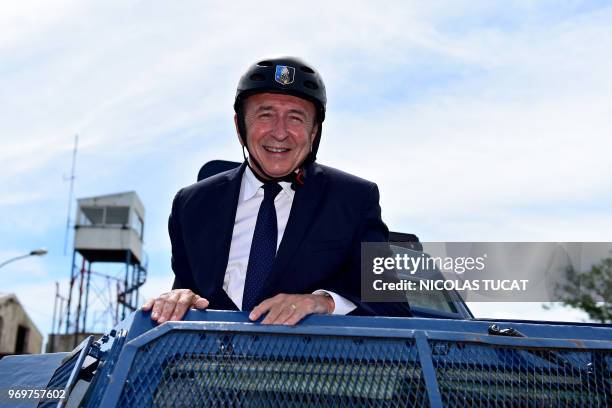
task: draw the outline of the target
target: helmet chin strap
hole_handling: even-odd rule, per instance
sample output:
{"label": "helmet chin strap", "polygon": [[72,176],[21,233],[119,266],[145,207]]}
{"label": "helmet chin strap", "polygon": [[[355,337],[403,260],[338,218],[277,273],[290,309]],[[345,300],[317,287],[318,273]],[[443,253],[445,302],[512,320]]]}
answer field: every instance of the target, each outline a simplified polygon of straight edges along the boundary
{"label": "helmet chin strap", "polygon": [[[290,173],[288,175],[281,177],[275,177],[269,174],[264,170],[262,165],[255,158],[250,152],[247,146],[242,146],[242,151],[244,159],[255,175],[260,181],[265,182],[285,181],[284,178],[288,177]],[[248,157],[246,156],[245,150],[249,153]]]}
{"label": "helmet chin strap", "polygon": [[[250,152],[247,146],[243,145],[242,148],[243,157],[249,167],[257,179],[263,183],[278,182],[290,182],[293,190],[304,184],[304,175],[303,162],[295,169],[286,175],[281,177],[275,177],[268,174],[261,165]],[[248,157],[246,155],[245,150],[250,153]]]}

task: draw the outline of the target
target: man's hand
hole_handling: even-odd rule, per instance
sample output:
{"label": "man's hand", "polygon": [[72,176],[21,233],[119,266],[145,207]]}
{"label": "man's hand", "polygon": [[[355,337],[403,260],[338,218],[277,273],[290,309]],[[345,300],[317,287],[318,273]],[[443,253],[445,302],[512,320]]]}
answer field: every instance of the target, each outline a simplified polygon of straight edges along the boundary
{"label": "man's hand", "polygon": [[188,289],[176,289],[162,294],[156,298],[152,298],[143,305],[141,309],[144,311],[152,310],[151,319],[159,323],[171,320],[180,320],[185,314],[189,308],[193,307],[197,309],[206,309],[209,304],[208,300],[201,297]]}
{"label": "man's hand", "polygon": [[300,294],[279,294],[271,298],[265,300],[253,309],[249,316],[250,320],[254,321],[260,318],[264,314],[268,314],[262,322],[264,324],[274,324],[295,325],[307,315],[316,313],[321,314],[328,314],[333,312],[335,305],[332,298],[324,295]]}

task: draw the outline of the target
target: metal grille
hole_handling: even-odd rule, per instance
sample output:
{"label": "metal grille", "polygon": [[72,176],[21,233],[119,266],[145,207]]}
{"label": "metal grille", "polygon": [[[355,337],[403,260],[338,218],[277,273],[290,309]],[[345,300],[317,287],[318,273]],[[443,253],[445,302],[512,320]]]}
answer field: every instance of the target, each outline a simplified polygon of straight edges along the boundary
{"label": "metal grille", "polygon": [[440,390],[445,407],[545,407],[612,407],[612,351],[553,349],[496,346],[472,343],[441,341],[430,341],[433,361]]}
{"label": "metal grille", "polygon": [[89,408],[94,408],[99,406],[110,381],[111,381],[115,367],[119,360],[119,356],[125,341],[127,334],[123,329],[116,334],[111,348],[101,361],[96,374],[93,380],[89,397],[86,406]]}
{"label": "metal grille", "polygon": [[[79,354],[77,353],[59,367],[54,373],[52,377],[46,387],[46,389],[64,389],[68,382],[70,376],[78,359]],[[49,408],[57,406],[59,400],[45,399],[38,404],[38,408]]]}
{"label": "metal grille", "polygon": [[429,406],[414,340],[410,339],[392,339],[313,335],[231,333],[218,331],[172,331],[138,349],[120,398],[120,406],[158,407],[193,406],[282,406],[290,407],[313,406],[383,406],[388,407]]}

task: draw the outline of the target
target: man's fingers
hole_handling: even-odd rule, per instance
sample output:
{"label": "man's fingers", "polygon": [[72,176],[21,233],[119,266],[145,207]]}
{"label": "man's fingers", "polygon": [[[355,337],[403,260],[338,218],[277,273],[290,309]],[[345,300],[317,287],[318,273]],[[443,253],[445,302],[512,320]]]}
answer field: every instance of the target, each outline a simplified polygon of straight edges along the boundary
{"label": "man's fingers", "polygon": [[187,311],[192,305],[194,302],[195,294],[191,293],[184,293],[180,295],[180,296],[177,302],[174,310],[170,319],[171,320],[180,320],[184,316]]}
{"label": "man's fingers", "polygon": [[262,323],[263,324],[281,324],[277,322],[281,319],[283,321],[293,312],[292,308],[287,305],[284,301],[283,303],[278,303],[271,307]]}
{"label": "man's fingers", "polygon": [[283,294],[279,294],[271,298],[266,299],[256,306],[250,314],[249,316],[250,320],[254,321],[258,319],[263,315],[268,312],[276,305],[281,303],[285,301],[289,295]]}
{"label": "man's fingers", "polygon": [[142,306],[142,310],[147,311],[152,309],[151,319],[160,323],[171,320],[180,320],[185,314],[190,307],[194,307],[202,309],[207,307],[209,302],[205,299],[197,295],[192,291],[188,289],[177,289],[164,293],[155,298],[149,300]]}
{"label": "man's fingers", "polygon": [[264,314],[269,311],[272,306],[275,302],[278,295],[276,296],[265,300],[255,307],[249,315],[249,319],[253,321],[257,320]]}
{"label": "man's fingers", "polygon": [[159,298],[155,299],[154,304],[152,308],[152,311],[151,318],[156,321],[158,320],[160,316],[164,306],[165,301],[164,298]]}
{"label": "man's fingers", "polygon": [[[298,308],[295,304],[284,304],[281,309],[281,311],[275,319],[267,324],[285,324],[285,322],[289,319],[297,312]],[[266,324],[265,320],[263,323]]]}
{"label": "man's fingers", "polygon": [[261,315],[262,315],[268,311],[269,307],[269,306],[265,305],[262,303],[254,308],[249,315],[249,318],[251,321],[255,321],[259,319]]}
{"label": "man's fingers", "polygon": [[295,325],[303,319],[306,315],[311,314],[309,313],[305,313],[303,309],[299,308],[301,309],[296,309],[296,311],[287,318],[282,324],[287,325],[291,325],[291,326]]}
{"label": "man's fingers", "polygon": [[298,300],[294,299],[289,299],[289,302],[284,306],[283,313],[271,324],[295,325],[307,315],[315,313],[316,306],[316,302],[313,302],[311,298],[302,298]]}
{"label": "man's fingers", "polygon": [[157,297],[159,298],[154,299],[154,302],[152,310],[151,318],[156,321],[159,319],[163,311],[163,309],[165,305],[166,300],[170,295],[172,293],[164,293]]}
{"label": "man's fingers", "polygon": [[170,320],[171,316],[172,316],[179,298],[180,294],[176,292],[170,294],[165,300],[163,308],[160,316],[158,320],[159,323]]}
{"label": "man's fingers", "polygon": [[274,297],[263,302],[254,309],[252,315],[250,316],[251,320],[256,320],[262,315],[267,312],[266,316],[261,324],[274,324],[295,325],[308,315],[315,313],[324,314],[328,313],[330,309],[330,305],[325,297],[321,295],[288,295],[282,294]]}
{"label": "man's fingers", "polygon": [[196,295],[197,299],[194,303],[194,307],[197,309],[206,309],[209,305],[209,301],[206,299]]}

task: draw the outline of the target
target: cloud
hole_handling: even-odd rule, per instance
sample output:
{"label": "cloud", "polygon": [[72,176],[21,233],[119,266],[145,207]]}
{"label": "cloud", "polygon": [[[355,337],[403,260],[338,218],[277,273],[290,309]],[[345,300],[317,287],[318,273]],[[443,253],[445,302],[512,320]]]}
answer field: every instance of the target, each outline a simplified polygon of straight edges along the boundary
{"label": "cloud", "polygon": [[[492,40],[476,29],[462,35],[438,36],[439,49],[458,49],[466,52],[449,54],[477,74],[430,86],[418,100],[388,100],[356,116],[352,111],[328,116],[320,157],[350,171],[377,181],[381,189],[384,213],[393,220],[432,218],[445,223],[471,214],[482,222],[488,217],[519,218],[527,208],[587,207],[602,199],[609,203],[611,198],[606,192],[612,178],[612,173],[606,164],[612,126],[608,113],[612,88],[608,73],[612,67],[612,58],[599,39],[612,34],[609,23],[611,14],[609,9],[597,14],[577,17],[550,27],[527,27],[507,32],[495,31]],[[497,223],[495,232],[483,230],[482,240],[512,232],[516,225]],[[581,231],[590,227],[593,236],[605,235],[604,228],[596,222],[579,227]],[[396,94],[410,95],[412,86],[419,87],[419,82],[406,77],[403,91]],[[581,58],[568,58],[568,50],[575,50]],[[465,233],[473,233],[472,225],[466,224]],[[577,227],[580,221],[563,220]],[[538,236],[552,235],[540,230]],[[367,101],[367,94],[357,99]],[[608,215],[598,212],[599,219]]]}
{"label": "cloud", "polygon": [[0,34],[0,49],[10,49],[16,47],[26,41],[31,40],[39,35],[69,19],[77,14],[79,2],[72,0],[62,0],[54,2],[53,7],[47,2],[40,0],[25,0],[12,3],[5,3],[0,6],[0,24],[3,28]]}
{"label": "cloud", "polygon": [[[378,182],[384,216],[392,228],[413,232],[428,240],[609,240],[611,220],[607,210],[612,203],[609,189],[612,173],[607,165],[611,131],[612,59],[606,39],[612,37],[612,8],[601,2],[510,1],[358,2],[313,2],[295,12],[279,9],[279,2],[238,3],[189,1],[177,3],[82,3],[66,0],[52,3],[28,0],[0,5],[0,55],[3,86],[0,92],[0,212],[0,249],[7,251],[41,241],[60,252],[66,219],[67,184],[74,134],[80,134],[75,198],[135,189],[146,204],[145,248],[151,255],[151,281],[142,290],[148,297],[169,288],[167,218],[172,198],[177,189],[194,181],[199,166],[210,159],[242,160],[232,123],[233,93],[240,73],[259,56],[280,52],[302,55],[316,65],[326,80],[329,102],[320,155],[320,161]],[[66,258],[59,258],[49,266],[49,277],[65,277]]]}

